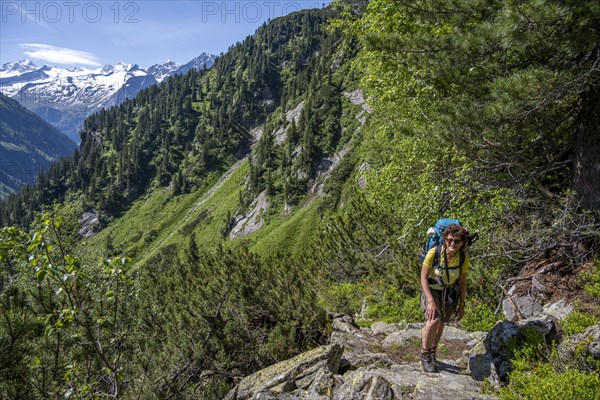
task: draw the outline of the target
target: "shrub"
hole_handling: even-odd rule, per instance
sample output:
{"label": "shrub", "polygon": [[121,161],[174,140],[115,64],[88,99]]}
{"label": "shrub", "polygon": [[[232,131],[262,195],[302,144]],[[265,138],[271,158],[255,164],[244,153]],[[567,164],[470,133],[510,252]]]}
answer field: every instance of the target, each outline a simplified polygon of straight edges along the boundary
{"label": "shrub", "polygon": [[521,340],[515,341],[512,364],[513,369],[509,374],[509,383],[494,394],[505,399],[546,399],[555,400],[572,399],[583,400],[600,398],[600,378],[596,371],[590,373],[579,370],[570,365],[565,365],[557,356],[555,348],[551,349],[546,346],[543,336],[531,328],[521,330],[522,335]]}
{"label": "shrub", "polygon": [[368,305],[365,317],[370,320],[382,320],[389,323],[399,322],[404,319],[404,316],[402,310],[406,297],[406,295],[394,287],[386,287],[382,293],[374,293],[369,297],[367,305]]}
{"label": "shrub", "polygon": [[260,347],[259,352],[260,355],[269,359],[272,361],[280,361],[293,356],[298,353],[298,348],[295,341],[296,335],[296,329],[292,323],[288,321],[276,325],[274,329],[269,333],[267,342]]}
{"label": "shrub", "polygon": [[558,372],[549,364],[544,363],[531,370],[515,370],[510,375],[510,383],[496,394],[504,399],[512,399],[519,400],[530,399],[563,400],[565,399],[590,400],[600,398],[600,379],[597,374],[589,374],[573,369],[568,368],[563,372]]}
{"label": "shrub", "polygon": [[361,303],[365,297],[367,288],[365,284],[359,283],[335,283],[329,286],[322,295],[320,300],[320,304],[323,308],[332,312],[338,312],[353,315],[359,313],[361,309]]}
{"label": "shrub", "polygon": [[595,317],[587,313],[578,311],[575,311],[570,314],[564,319],[562,324],[565,335],[570,336],[574,335],[578,333],[582,333],[590,326],[594,325],[597,321]]}
{"label": "shrub", "polygon": [[491,330],[499,318],[494,313],[491,307],[477,298],[467,302],[465,309],[465,314],[461,322],[461,327],[466,330],[471,332],[478,331],[487,331]]}
{"label": "shrub", "polygon": [[584,290],[587,294],[596,299],[600,299],[600,260],[595,260],[592,270],[584,274],[583,274],[582,278],[584,282]]}
{"label": "shrub", "polygon": [[416,321],[422,319],[419,294],[409,295],[399,289],[394,285],[380,281],[375,282],[343,283],[332,284],[322,295],[320,302],[322,307],[333,312],[340,312],[352,315],[359,315],[365,321],[356,321],[360,324],[376,320],[392,323],[403,321]]}

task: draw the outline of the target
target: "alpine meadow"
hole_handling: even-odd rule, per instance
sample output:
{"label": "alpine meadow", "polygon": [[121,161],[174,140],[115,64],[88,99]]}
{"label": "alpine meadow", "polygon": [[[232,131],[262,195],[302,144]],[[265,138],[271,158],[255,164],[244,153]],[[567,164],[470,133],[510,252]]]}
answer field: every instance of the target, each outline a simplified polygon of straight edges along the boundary
{"label": "alpine meadow", "polygon": [[[422,326],[419,253],[429,229],[440,217],[456,218],[480,239],[470,248],[465,317],[454,328],[487,336],[487,376],[478,376],[473,363],[453,365],[455,376],[473,379],[482,398],[527,399],[596,399],[600,394],[600,36],[600,1],[509,0],[339,0],[321,9],[303,10],[272,20],[217,58],[211,68],[193,69],[140,91],[134,98],[86,117],[80,132],[81,144],[71,155],[54,162],[32,182],[0,202],[0,399],[137,399],[384,399],[419,398],[420,384],[394,384],[390,377],[386,394],[374,390],[376,379],[347,393],[344,375],[411,363],[421,344],[411,341],[396,346],[371,342],[363,345],[373,357],[356,359],[347,354],[319,380],[295,371],[294,384],[278,379],[250,394],[242,390],[249,376],[334,342],[342,315],[353,320],[353,328],[378,338],[376,326]],[[570,306],[569,316],[553,318],[552,334],[519,324],[533,316],[525,311],[524,298],[537,310],[560,301]],[[500,363],[489,337],[508,323],[525,328],[503,344],[509,361]],[[477,347],[444,340],[443,358],[467,360]],[[353,344],[340,345],[348,353]]]}

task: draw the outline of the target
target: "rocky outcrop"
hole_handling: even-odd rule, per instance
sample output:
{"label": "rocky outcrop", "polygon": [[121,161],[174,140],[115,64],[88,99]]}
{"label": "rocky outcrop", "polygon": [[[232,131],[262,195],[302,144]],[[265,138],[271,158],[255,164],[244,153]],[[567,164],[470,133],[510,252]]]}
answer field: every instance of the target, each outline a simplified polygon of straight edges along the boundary
{"label": "rocky outcrop", "polygon": [[332,385],[333,375],[337,373],[343,350],[341,346],[334,344],[320,347],[299,355],[289,360],[281,362],[266,368],[244,378],[224,399],[230,400],[237,399],[241,400],[250,399],[290,398],[287,393],[301,393],[305,395],[301,398],[317,398],[327,394]]}
{"label": "rocky outcrop", "polygon": [[596,361],[600,360],[600,323],[587,328],[585,332],[574,335],[562,342],[558,346],[558,353],[560,357],[564,362],[569,363],[576,359],[581,363],[593,363]]}
{"label": "rocky outcrop", "polygon": [[586,263],[575,267],[566,256],[557,256],[550,259],[535,261],[525,266],[515,278],[511,278],[505,292],[505,297],[502,303],[502,310],[507,320],[516,321],[546,314],[552,315],[561,320],[573,311],[573,307],[569,305],[569,301],[581,291],[579,278],[581,272],[590,266]]}
{"label": "rocky outcrop", "polygon": [[[447,324],[438,352],[439,373],[423,373],[419,360],[422,323],[410,323],[390,324],[378,322],[367,328],[358,327],[352,318],[346,315],[334,315],[330,343],[269,367],[244,378],[235,389],[228,394],[226,400],[245,399],[278,399],[355,400],[436,399],[441,398],[464,399],[494,399],[482,391],[483,384],[489,383],[496,388],[506,379],[511,367],[511,359],[514,346],[525,336],[525,330],[534,330],[549,342],[559,338],[560,328],[555,317],[551,315],[544,315],[515,322],[509,321],[499,321],[490,332],[468,332]],[[582,334],[575,335],[559,346],[559,354],[567,361],[577,358],[596,360],[600,359],[600,325],[595,325]]]}
{"label": "rocky outcrop", "polygon": [[[330,344],[315,349],[291,359],[276,364],[244,378],[227,396],[226,400],[243,399],[295,399],[336,400],[429,399],[445,398],[462,399],[489,399],[494,398],[484,394],[481,388],[482,384],[465,373],[465,369],[446,356],[441,359],[439,373],[431,374],[423,373],[418,358],[422,324],[388,324],[381,322],[374,324],[370,329],[358,327],[349,316],[338,315],[333,319]],[[449,347],[447,355],[458,354],[474,345],[481,335],[465,332],[452,327],[444,339]]]}
{"label": "rocky outcrop", "polygon": [[238,237],[246,236],[256,231],[262,227],[264,220],[262,217],[264,212],[267,210],[269,205],[267,200],[266,191],[261,192],[252,205],[251,210],[241,217],[237,217],[234,225],[230,233],[230,239],[232,240]]}
{"label": "rocky outcrop", "polygon": [[100,224],[99,219],[99,215],[94,211],[88,211],[83,214],[79,220],[80,225],[79,234],[84,238],[88,238],[94,236]]}
{"label": "rocky outcrop", "polygon": [[536,331],[540,334],[549,342],[557,338],[558,334],[558,326],[554,317],[548,316],[535,317],[516,322],[506,321],[499,321],[485,337],[464,353],[462,358],[458,362],[463,364],[467,364],[467,372],[475,379],[479,381],[489,378],[496,387],[500,381],[505,379],[510,371],[511,367],[511,358],[515,343],[522,339],[524,329],[532,329]]}

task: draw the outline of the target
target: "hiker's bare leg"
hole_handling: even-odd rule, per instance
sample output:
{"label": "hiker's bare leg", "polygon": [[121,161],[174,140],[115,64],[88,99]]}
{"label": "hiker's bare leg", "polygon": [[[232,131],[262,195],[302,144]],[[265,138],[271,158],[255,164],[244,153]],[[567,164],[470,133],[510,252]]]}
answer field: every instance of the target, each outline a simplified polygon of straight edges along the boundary
{"label": "hiker's bare leg", "polygon": [[441,339],[445,325],[445,323],[440,321],[435,334],[435,340],[433,346],[436,347]]}
{"label": "hiker's bare leg", "polygon": [[439,317],[435,319],[426,321],[422,331],[422,349],[427,350],[431,349],[434,345],[438,344],[436,340],[438,336],[438,332],[440,324],[442,325],[442,331],[443,329],[443,325]]}

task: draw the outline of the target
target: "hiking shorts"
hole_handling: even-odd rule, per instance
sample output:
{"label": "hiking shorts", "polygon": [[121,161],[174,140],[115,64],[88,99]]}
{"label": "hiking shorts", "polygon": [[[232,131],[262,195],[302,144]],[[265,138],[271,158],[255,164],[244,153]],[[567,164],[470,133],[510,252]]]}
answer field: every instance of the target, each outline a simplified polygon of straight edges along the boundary
{"label": "hiking shorts", "polygon": [[[451,321],[455,314],[457,307],[458,303],[456,302],[442,301],[443,291],[439,290],[430,289],[433,297],[436,304],[437,310],[436,316],[440,318],[442,322],[447,323]],[[426,297],[422,291],[421,293],[421,303],[422,309],[424,316],[427,306],[427,301]]]}

